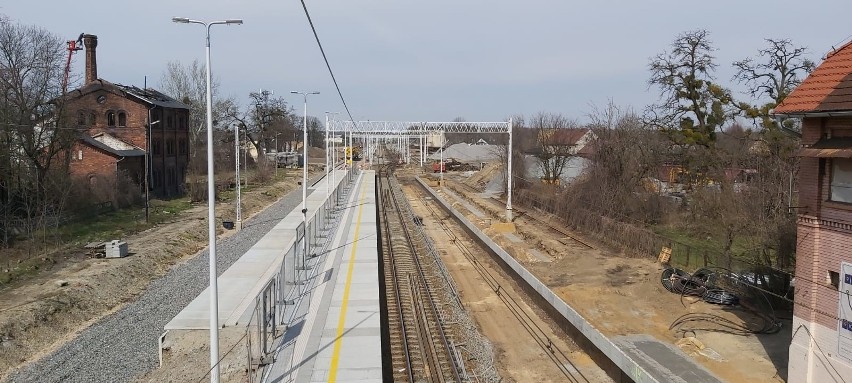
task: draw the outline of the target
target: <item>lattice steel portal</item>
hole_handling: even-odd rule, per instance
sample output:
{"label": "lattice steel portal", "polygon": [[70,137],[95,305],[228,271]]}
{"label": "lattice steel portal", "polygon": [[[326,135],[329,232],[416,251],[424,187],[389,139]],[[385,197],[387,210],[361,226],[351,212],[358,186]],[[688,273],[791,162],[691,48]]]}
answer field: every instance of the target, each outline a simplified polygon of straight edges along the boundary
{"label": "lattice steel portal", "polygon": [[329,130],[332,132],[342,132],[382,134],[392,134],[401,135],[405,133],[412,135],[427,133],[436,133],[440,132],[449,133],[511,133],[511,120],[507,122],[415,122],[393,121],[357,121],[353,123],[352,121],[334,121],[330,122]]}
{"label": "lattice steel portal", "polygon": [[[353,145],[353,138],[360,139],[366,142],[368,157],[373,151],[371,147],[377,140],[396,139],[405,139],[410,141],[412,138],[419,139],[420,155],[420,161],[421,167],[425,161],[426,135],[441,134],[442,154],[444,142],[443,134],[450,133],[509,134],[508,147],[512,148],[512,120],[504,122],[433,122],[389,121],[357,121],[335,120],[327,122],[327,132],[335,132],[348,134],[349,146]],[[510,154],[507,158],[507,210],[512,211],[512,157]],[[443,171],[440,176],[443,180]]]}

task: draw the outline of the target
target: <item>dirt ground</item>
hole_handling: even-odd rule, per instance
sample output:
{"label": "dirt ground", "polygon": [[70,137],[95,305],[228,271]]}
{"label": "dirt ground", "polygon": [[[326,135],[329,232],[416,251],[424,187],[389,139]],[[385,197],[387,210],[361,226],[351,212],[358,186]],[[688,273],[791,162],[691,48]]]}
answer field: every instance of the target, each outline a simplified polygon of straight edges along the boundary
{"label": "dirt ground", "polygon": [[[170,332],[163,346],[163,366],[150,371],[136,381],[153,383],[170,382],[192,382],[205,381],[209,379],[208,373],[210,364],[209,355],[209,330],[187,330],[176,332]],[[220,382],[227,383],[240,383],[249,381],[245,369],[247,357],[246,328],[231,327],[219,330],[220,352]]]}
{"label": "dirt ground", "polygon": [[[645,256],[612,252],[596,245],[594,239],[571,233],[594,248],[587,247],[569,237],[562,237],[529,217],[529,213],[552,223],[558,221],[538,212],[516,213],[515,232],[508,236],[500,225],[490,225],[505,218],[505,206],[458,184],[463,181],[479,187],[489,176],[475,175],[469,180],[465,177],[449,175],[445,179],[445,186],[487,215],[487,220],[476,216],[461,204],[454,205],[473,222],[479,222],[485,232],[608,337],[636,334],[648,334],[664,342],[675,344],[696,361],[724,380],[730,382],[783,382],[786,378],[787,351],[790,341],[790,321],[784,321],[784,328],[778,333],[770,335],[736,335],[723,332],[724,327],[708,322],[694,322],[670,329],[671,325],[685,314],[698,313],[717,315],[738,325],[753,325],[757,318],[739,308],[713,305],[691,297],[682,298],[663,289],[659,279],[664,267]],[[683,339],[686,335],[695,337]]]}
{"label": "dirt ground", "polygon": [[[66,259],[28,280],[16,282],[0,291],[0,381],[4,380],[10,372],[44,356],[71,340],[80,332],[101,318],[119,309],[139,296],[150,282],[165,274],[175,265],[189,260],[207,245],[206,204],[201,204],[174,217],[172,221],[122,239],[128,243],[130,256],[119,259],[94,258],[82,255],[82,249],[70,251]],[[245,220],[273,203],[298,186],[296,180],[301,179],[301,171],[289,170],[282,180],[273,185],[258,186],[243,192],[243,215]],[[233,203],[219,203],[216,208],[218,217],[234,217]],[[234,232],[226,232],[219,227],[220,238]],[[210,363],[205,359],[203,365]]]}

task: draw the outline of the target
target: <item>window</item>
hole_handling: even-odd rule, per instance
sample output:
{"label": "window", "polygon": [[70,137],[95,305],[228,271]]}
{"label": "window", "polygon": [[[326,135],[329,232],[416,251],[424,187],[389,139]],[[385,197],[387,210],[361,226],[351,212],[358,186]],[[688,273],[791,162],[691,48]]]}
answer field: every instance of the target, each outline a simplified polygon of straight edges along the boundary
{"label": "window", "polygon": [[842,158],[831,158],[831,194],[830,199],[833,201],[848,203],[852,203],[852,159]]}
{"label": "window", "polygon": [[96,113],[94,111],[90,111],[88,115],[87,121],[87,125],[91,126],[95,126],[97,121],[96,117]]}
{"label": "window", "polygon": [[840,280],[839,276],[839,272],[833,271],[828,271],[827,274],[826,278],[826,282],[835,288],[839,290]]}
{"label": "window", "polygon": [[180,139],[178,145],[178,154],[181,155],[186,155],[187,153],[187,143],[185,139]]}
{"label": "window", "polygon": [[118,115],[118,126],[121,127],[126,127],[127,121],[127,116],[125,112],[119,112]]}
{"label": "window", "polygon": [[166,142],[166,154],[169,156],[173,156],[175,153],[175,143],[173,139],[168,139]]}
{"label": "window", "polygon": [[83,158],[83,152],[82,150],[78,150],[77,160],[82,160]]}
{"label": "window", "polygon": [[172,116],[168,116],[167,119],[167,123],[166,128],[170,130],[174,129],[173,128],[173,118]]}
{"label": "window", "polygon": [[152,141],[152,148],[151,150],[153,155],[160,155],[161,153],[162,148],[161,147],[161,143],[160,139],[155,139],[153,140]]}
{"label": "window", "polygon": [[109,127],[115,127],[116,125],[116,116],[114,112],[110,111],[108,111],[106,115],[108,128]]}
{"label": "window", "polygon": [[78,111],[77,121],[77,125],[81,126],[85,125],[86,121],[86,117],[85,112],[81,110],[82,111]]}

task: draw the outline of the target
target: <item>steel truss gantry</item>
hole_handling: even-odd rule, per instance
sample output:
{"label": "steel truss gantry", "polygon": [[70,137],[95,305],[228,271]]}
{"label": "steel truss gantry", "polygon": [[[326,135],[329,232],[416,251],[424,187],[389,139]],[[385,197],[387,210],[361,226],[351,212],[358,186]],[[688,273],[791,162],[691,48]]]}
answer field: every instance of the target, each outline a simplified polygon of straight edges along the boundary
{"label": "steel truss gantry", "polygon": [[[419,139],[420,155],[420,163],[422,167],[426,157],[426,139],[428,135],[440,134],[442,147],[444,143],[443,138],[444,133],[470,133],[493,134],[508,134],[509,139],[508,146],[512,148],[512,120],[504,122],[428,122],[394,121],[345,121],[337,120],[329,122],[328,132],[348,134],[349,145],[351,148],[353,138],[365,141],[368,148],[366,153],[373,153],[369,148],[379,140],[395,139],[400,140],[404,139],[409,142],[413,138]],[[507,155],[507,199],[506,210],[512,210],[512,155]]]}

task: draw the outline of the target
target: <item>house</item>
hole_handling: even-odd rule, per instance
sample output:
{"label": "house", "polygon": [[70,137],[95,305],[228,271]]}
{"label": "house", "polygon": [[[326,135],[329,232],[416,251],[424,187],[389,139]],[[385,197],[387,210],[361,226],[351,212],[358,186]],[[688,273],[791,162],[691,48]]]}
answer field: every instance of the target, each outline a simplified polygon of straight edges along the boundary
{"label": "house", "polygon": [[140,192],[144,191],[146,172],[150,183],[150,193],[152,197],[165,198],[175,197],[182,194],[189,158],[188,107],[155,90],[117,84],[98,78],[96,57],[97,35],[83,35],[85,50],[85,83],[79,88],[65,94],[65,108],[72,116],[76,116],[76,125],[81,131],[81,137],[72,150],[71,155],[70,171],[73,176],[86,179],[93,184],[105,180],[129,180],[138,184]]}
{"label": "house", "polygon": [[799,199],[797,210],[797,240],[793,328],[793,338],[789,350],[788,382],[831,382],[848,381],[852,375],[852,258],[852,42],[826,54],[823,62],[773,111],[777,118],[802,118],[802,133],[800,154]]}

